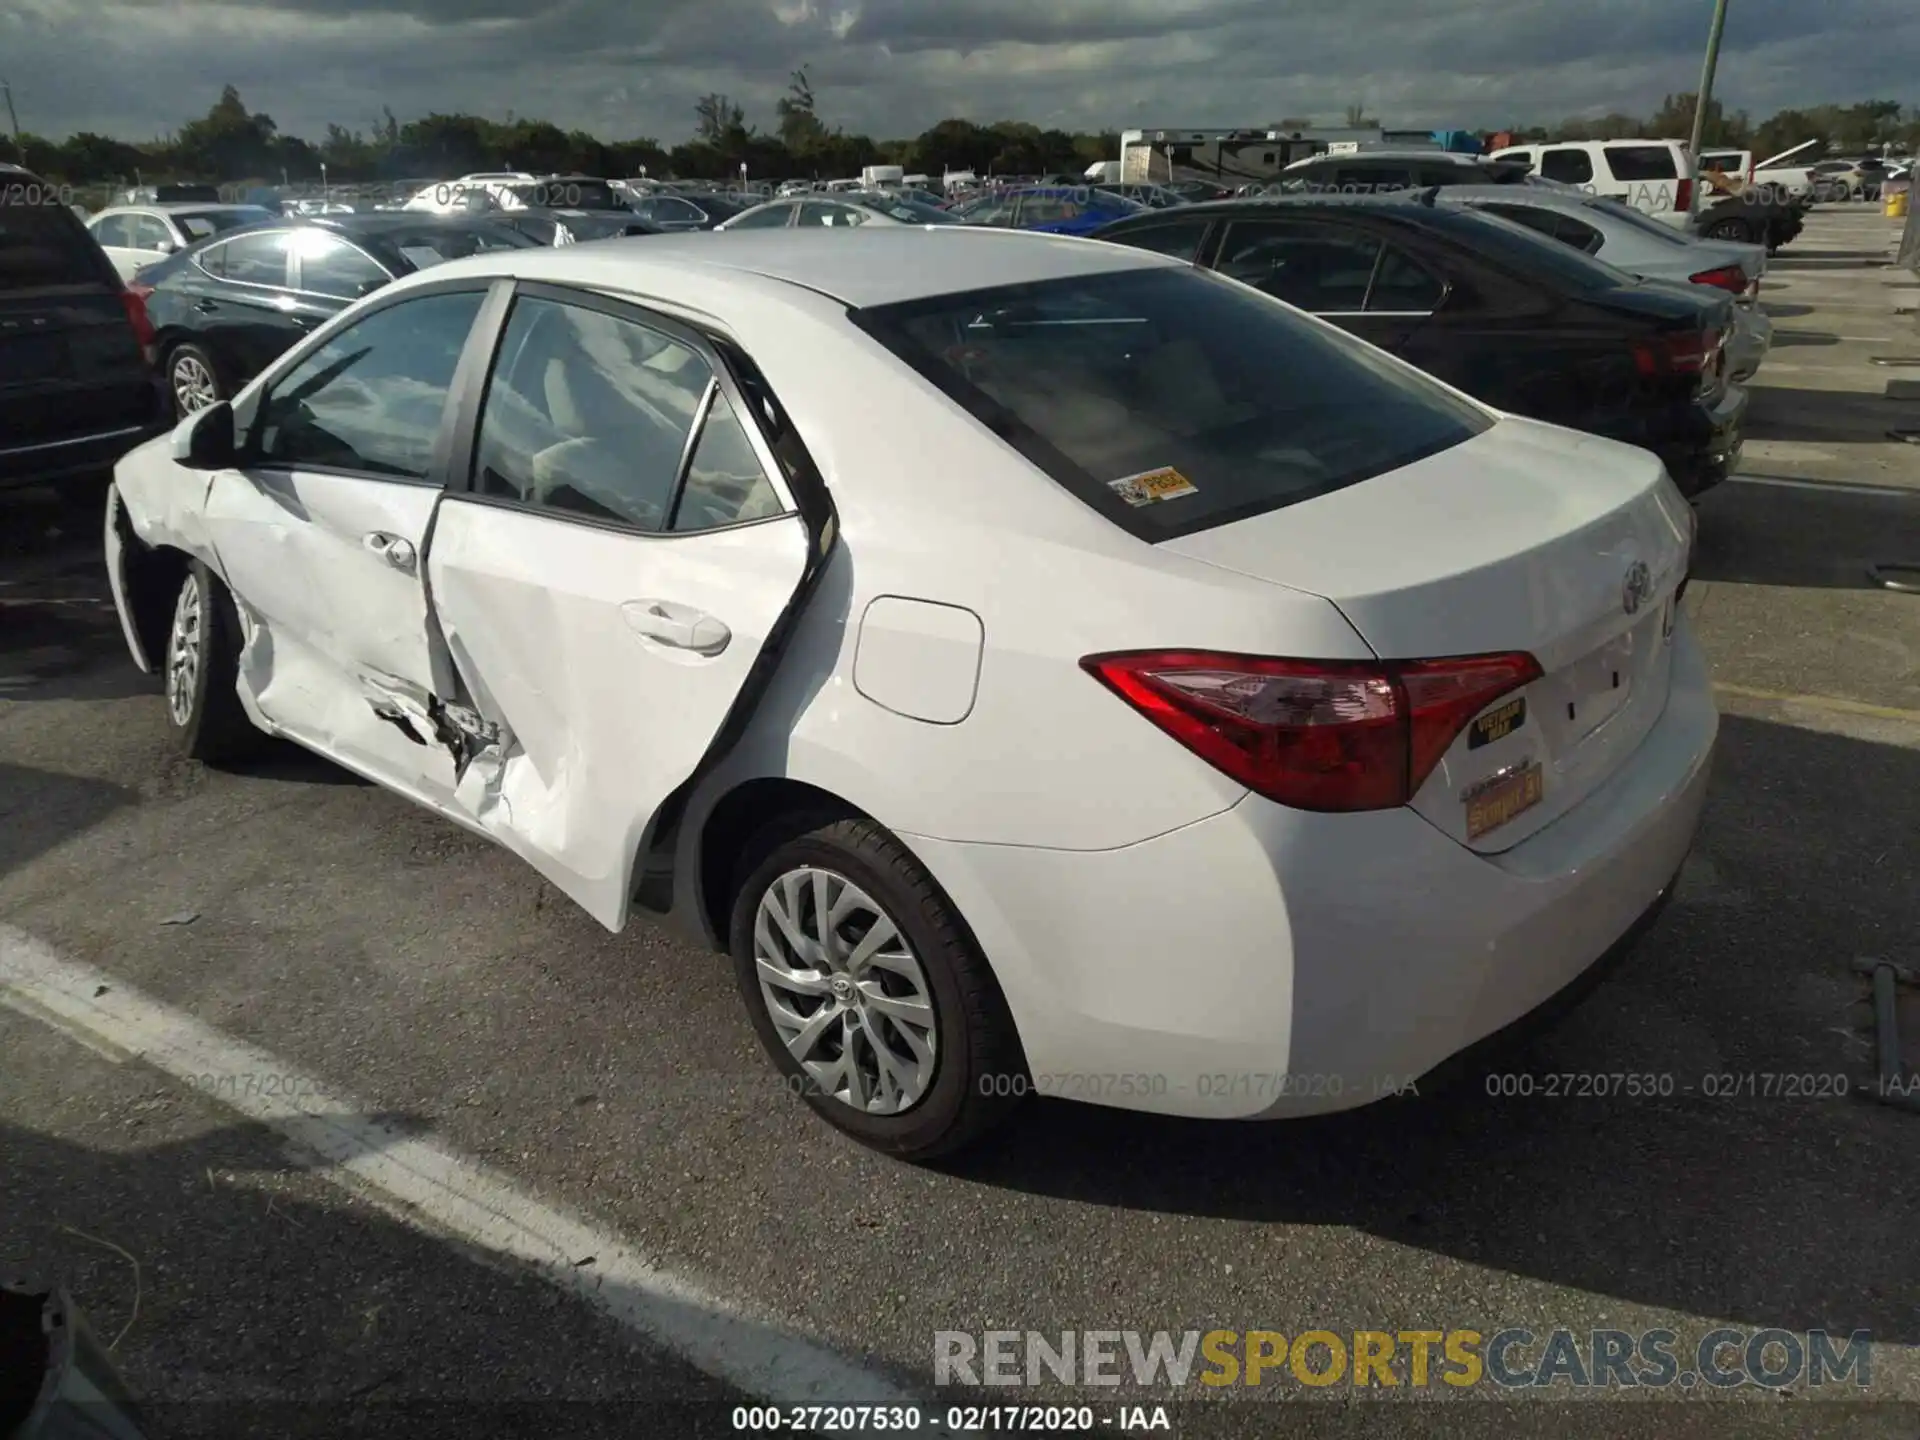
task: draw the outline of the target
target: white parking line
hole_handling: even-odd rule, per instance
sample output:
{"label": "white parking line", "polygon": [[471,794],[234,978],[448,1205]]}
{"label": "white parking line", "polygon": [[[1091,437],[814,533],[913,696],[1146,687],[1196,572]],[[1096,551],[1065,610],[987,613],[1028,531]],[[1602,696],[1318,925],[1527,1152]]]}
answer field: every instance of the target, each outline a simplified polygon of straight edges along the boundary
{"label": "white parking line", "polygon": [[1856,482],[1824,481],[1778,476],[1751,474],[1736,474],[1729,477],[1725,483],[1764,487],[1838,493],[1863,496],[1912,498],[1920,497],[1920,486],[1906,487]]}
{"label": "white parking line", "polygon": [[266,1051],[229,1036],[91,966],[65,958],[30,934],[0,924],[0,1003],[60,1030],[108,1058],[143,1061],[322,1158],[314,1173],[345,1188],[365,1192],[404,1222],[536,1270],[545,1280],[589,1303],[666,1351],[764,1401],[781,1405],[919,1406],[933,1419],[927,1397],[915,1395],[879,1372],[706,1291],[699,1283],[648,1262],[619,1236],[537,1200],[508,1178],[429,1140],[407,1136],[369,1117],[371,1111]]}

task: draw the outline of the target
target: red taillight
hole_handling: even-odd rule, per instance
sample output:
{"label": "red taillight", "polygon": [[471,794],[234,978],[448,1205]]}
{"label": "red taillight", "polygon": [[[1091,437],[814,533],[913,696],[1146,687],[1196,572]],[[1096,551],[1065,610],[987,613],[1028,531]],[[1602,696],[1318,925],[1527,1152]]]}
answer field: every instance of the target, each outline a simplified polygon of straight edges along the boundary
{"label": "red taillight", "polygon": [[1691,283],[1720,288],[1736,295],[1742,295],[1748,292],[1750,283],[1743,269],[1738,265],[1729,265],[1696,273],[1690,277]]}
{"label": "red taillight", "polygon": [[143,350],[151,346],[157,337],[146,308],[146,297],[153,292],[151,286],[130,284],[121,293],[122,304],[137,341]]}
{"label": "red taillight", "polygon": [[1672,332],[1638,342],[1634,350],[1636,364],[1642,374],[1650,378],[1662,378],[1678,375],[1699,375],[1707,372],[1723,340],[1718,332]]}
{"label": "red taillight", "polygon": [[1694,181],[1690,178],[1682,178],[1677,182],[1675,197],[1675,210],[1683,212],[1691,212],[1694,186]]}
{"label": "red taillight", "polygon": [[1407,804],[1469,721],[1494,700],[1540,677],[1540,667],[1531,655],[1518,653],[1400,662],[1303,661],[1195,651],[1150,651],[1088,656],[1081,665],[1157,726],[1234,780],[1284,805],[1312,811],[1366,811]]}

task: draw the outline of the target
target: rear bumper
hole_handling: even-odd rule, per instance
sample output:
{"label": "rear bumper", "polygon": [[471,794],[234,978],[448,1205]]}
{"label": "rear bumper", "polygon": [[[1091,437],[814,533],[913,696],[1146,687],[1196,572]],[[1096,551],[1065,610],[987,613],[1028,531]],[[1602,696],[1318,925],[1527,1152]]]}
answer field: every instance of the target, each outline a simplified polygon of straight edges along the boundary
{"label": "rear bumper", "polygon": [[157,403],[155,419],[143,423],[122,425],[25,445],[10,446],[0,443],[0,487],[34,484],[87,475],[107,475],[122,456],[143,442],[163,433],[167,427],[159,418]]}
{"label": "rear bumper", "polygon": [[1681,412],[1673,434],[1657,439],[1649,446],[1658,454],[1682,493],[1692,500],[1726,479],[1737,469],[1744,441],[1744,422],[1749,403],[1748,392],[1738,383],[1728,383],[1719,398],[1710,405],[1701,403]]}
{"label": "rear bumper", "polygon": [[1230,810],[1138,845],[1091,853],[904,837],[964,914],[995,970],[1019,1029],[1035,1088],[1043,1093],[1166,1114],[1254,1119],[1352,1109],[1386,1096],[1543,1007],[1619,950],[1665,896],[1695,839],[1719,726],[1705,661],[1685,621],[1676,628],[1670,693],[1663,717],[1614,777],[1546,828],[1501,855],[1476,855],[1409,809],[1350,815],[1305,814],[1250,796]]}

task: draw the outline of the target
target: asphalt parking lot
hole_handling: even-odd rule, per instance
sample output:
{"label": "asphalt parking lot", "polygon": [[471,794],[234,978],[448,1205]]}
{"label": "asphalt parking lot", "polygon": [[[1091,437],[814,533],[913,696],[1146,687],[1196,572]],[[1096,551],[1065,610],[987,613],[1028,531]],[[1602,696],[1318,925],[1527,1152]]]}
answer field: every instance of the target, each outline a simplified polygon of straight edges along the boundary
{"label": "asphalt parking lot", "polygon": [[[312,1408],[411,1401],[577,1406],[564,1433],[720,1433],[748,1375],[787,1366],[802,1338],[848,1359],[792,1362],[815,1376],[924,1387],[937,1331],[1671,1329],[1690,1337],[1715,1326],[1873,1332],[1872,1387],[1729,1394],[1739,1419],[1684,1412],[1705,1434],[1911,1435],[1920,1413],[1920,1116],[1803,1089],[1798,1078],[1866,1074],[1872,1035],[1855,959],[1920,957],[1920,597],[1875,587],[1869,565],[1920,560],[1920,449],[1885,432],[1920,423],[1920,319],[1895,313],[1915,276],[1884,268],[1898,225],[1864,207],[1829,208],[1776,263],[1763,292],[1777,336],[1756,385],[1745,472],[1706,499],[1691,607],[1723,690],[1723,744],[1702,836],[1672,907],[1621,970],[1562,1025],[1512,1057],[1512,1072],[1671,1074],[1675,1093],[1636,1099],[1489,1095],[1483,1085],[1316,1122],[1204,1126],[1057,1103],[1034,1105],[1003,1144],[947,1172],[904,1168],[841,1141],[772,1083],[723,962],[644,927],[611,938],[511,856],[319,761],[291,751],[237,775],[174,759],[156,691],[126,661],[86,512],[37,493],[0,497],[0,944],[101,971],[100,991],[194,1023],[195,1046],[317,1079],[398,1142],[422,1137],[531,1204],[581,1218],[655,1288],[626,1322],[383,1183],[391,1172],[305,1149],[218,1083],[197,1089],[45,1015],[0,1007],[0,1272],[65,1282],[172,1434],[215,1433],[245,1406],[281,1406],[267,1431],[294,1433]],[[715,1298],[762,1327],[760,1358],[709,1375],[651,1340],[699,1333],[699,1316],[659,1318],[672,1293],[692,1312]],[[1178,1415],[1188,1434],[1292,1434],[1257,1393]],[[1595,1434],[1674,1433],[1677,1392],[1609,1403]],[[1575,1434],[1564,1407],[1545,1400],[1499,1404],[1497,1434]],[[1287,1425],[1356,1423],[1371,1403],[1337,1388],[1286,1412]],[[1760,1077],[1709,1098],[1706,1076]]]}

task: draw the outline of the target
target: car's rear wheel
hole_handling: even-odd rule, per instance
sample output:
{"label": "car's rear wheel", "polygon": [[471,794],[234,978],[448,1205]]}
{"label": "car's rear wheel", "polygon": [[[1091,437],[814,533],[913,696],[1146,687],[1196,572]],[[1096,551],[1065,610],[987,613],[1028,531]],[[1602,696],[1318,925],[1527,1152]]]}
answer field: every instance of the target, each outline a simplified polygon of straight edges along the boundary
{"label": "car's rear wheel", "polygon": [[1726,242],[1749,243],[1756,241],[1752,229],[1746,221],[1738,218],[1725,218],[1713,222],[1704,230],[1704,238]]}
{"label": "car's rear wheel", "polygon": [[238,614],[226,589],[200,561],[191,563],[176,598],[163,661],[167,719],[182,752],[189,758],[211,763],[238,760],[256,751],[262,739],[239,699],[237,688],[241,635]]}
{"label": "car's rear wheel", "polygon": [[740,988],[761,1041],[791,1084],[827,1122],[871,1147],[910,1160],[929,1160],[953,1154],[984,1136],[1015,1106],[1028,1087],[1025,1063],[1007,1006],[983,957],[939,886],[890,834],[869,820],[818,815],[789,819],[748,847],[748,872],[737,890],[731,916],[730,943]]}
{"label": "car's rear wheel", "polygon": [[227,397],[218,367],[210,353],[198,345],[184,342],[169,353],[167,372],[169,390],[172,396],[176,418],[182,418],[207,408]]}

